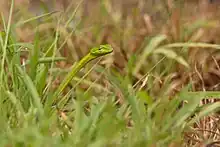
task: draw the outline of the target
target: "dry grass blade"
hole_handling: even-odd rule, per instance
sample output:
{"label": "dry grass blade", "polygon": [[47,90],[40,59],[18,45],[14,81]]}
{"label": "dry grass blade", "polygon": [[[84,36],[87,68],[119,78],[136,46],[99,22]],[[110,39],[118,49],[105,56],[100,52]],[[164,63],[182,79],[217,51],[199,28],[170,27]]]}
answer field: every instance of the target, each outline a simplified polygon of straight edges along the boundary
{"label": "dry grass blade", "polygon": [[195,43],[191,42],[189,43],[174,43],[163,46],[161,47],[170,48],[187,47],[194,47],[203,48],[207,48],[220,49],[220,45],[216,44],[202,43]]}
{"label": "dry grass blade", "polygon": [[147,56],[149,56],[156,48],[160,43],[166,39],[166,36],[164,35],[160,35],[162,36],[157,36],[152,39],[148,45],[144,48],[143,53],[140,57],[138,62],[137,62],[133,72],[134,75],[136,75],[139,71],[143,65],[146,61]]}

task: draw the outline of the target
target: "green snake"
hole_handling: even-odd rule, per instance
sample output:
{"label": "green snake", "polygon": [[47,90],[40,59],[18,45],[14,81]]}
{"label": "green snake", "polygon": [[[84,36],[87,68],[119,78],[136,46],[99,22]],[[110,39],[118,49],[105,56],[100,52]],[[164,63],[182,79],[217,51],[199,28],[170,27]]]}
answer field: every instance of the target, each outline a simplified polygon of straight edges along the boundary
{"label": "green snake", "polygon": [[103,45],[98,46],[100,47],[95,47],[91,49],[89,53],[85,56],[76,64],[74,64],[70,72],[66,75],[64,79],[58,87],[55,93],[54,94],[55,97],[58,97],[66,87],[68,84],[73,78],[86,64],[95,59],[102,56],[109,54],[113,52],[113,49],[111,45],[107,44]]}

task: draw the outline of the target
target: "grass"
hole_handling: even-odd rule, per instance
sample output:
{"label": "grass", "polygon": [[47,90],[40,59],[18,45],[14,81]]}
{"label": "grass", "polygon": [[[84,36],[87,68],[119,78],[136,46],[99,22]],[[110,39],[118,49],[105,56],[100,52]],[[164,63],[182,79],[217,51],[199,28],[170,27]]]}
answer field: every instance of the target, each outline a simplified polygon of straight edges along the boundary
{"label": "grass", "polygon": [[[220,139],[218,121],[220,103],[211,101],[219,99],[220,91],[209,91],[205,89],[213,86],[206,87],[207,83],[205,76],[209,76],[208,80],[212,78],[206,73],[218,70],[218,54],[219,44],[196,41],[192,39],[193,34],[198,37],[198,30],[204,27],[209,29],[213,26],[205,21],[199,21],[194,24],[178,27],[171,23],[171,27],[178,28],[180,33],[176,38],[168,34],[157,33],[153,35],[145,35],[134,50],[129,37],[135,34],[138,29],[131,26],[140,21],[127,21],[133,17],[122,18],[120,12],[113,12],[111,5],[107,1],[100,3],[101,17],[106,18],[104,23],[102,19],[95,26],[86,28],[87,20],[78,21],[81,3],[75,6],[69,5],[65,12],[47,12],[39,16],[28,17],[15,8],[12,0],[9,16],[6,20],[3,13],[1,23],[3,27],[0,37],[1,66],[0,71],[0,141],[0,146],[29,146],[33,147],[46,146],[88,146],[93,147],[114,146],[127,146],[131,147],[142,146],[157,147],[193,146],[213,144]],[[99,60],[94,61],[88,65],[76,76],[63,93],[63,101],[59,108],[50,104],[56,100],[52,96],[64,74],[68,72],[68,67],[88,52],[89,47],[108,42],[114,47],[114,53]],[[32,41],[22,41],[21,37],[18,32],[19,29],[24,31],[24,27],[31,30],[24,38]],[[139,11],[134,11],[134,19],[139,16]],[[17,16],[12,12],[17,10]],[[210,61],[209,54],[214,60]],[[124,24],[123,29],[120,24]]]}

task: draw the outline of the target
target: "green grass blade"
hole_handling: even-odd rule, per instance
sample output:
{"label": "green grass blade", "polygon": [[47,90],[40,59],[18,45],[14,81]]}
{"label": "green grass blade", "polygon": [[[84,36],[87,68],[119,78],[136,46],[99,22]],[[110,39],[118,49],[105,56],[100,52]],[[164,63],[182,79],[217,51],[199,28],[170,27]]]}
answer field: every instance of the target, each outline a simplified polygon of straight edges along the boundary
{"label": "green grass blade", "polygon": [[30,22],[44,17],[49,16],[53,14],[58,12],[59,11],[54,11],[52,12],[51,12],[41,15],[34,17],[31,18],[24,21],[19,22],[15,25],[16,27],[20,27],[25,24]]}
{"label": "green grass blade", "polygon": [[[43,58],[39,58],[37,62],[37,64],[42,64],[56,62],[62,61],[66,61],[66,58],[62,57],[41,57]],[[24,65],[27,65],[31,63],[31,60],[27,60]]]}
{"label": "green grass blade", "polygon": [[11,27],[11,23],[12,17],[14,6],[14,0],[12,0],[11,3],[10,11],[9,16],[7,27],[5,39],[3,48],[1,49],[3,50],[2,53],[3,51],[2,55],[1,66],[0,79],[0,83],[4,83],[3,80],[4,73],[5,71],[4,72],[5,61],[7,57],[7,47],[10,31]]}
{"label": "green grass blade", "polygon": [[21,117],[21,121],[24,120],[25,111],[24,110],[21,103],[20,102],[12,92],[8,91],[6,93],[11,101],[15,106],[17,110],[17,112],[18,112],[22,113],[20,115]]}
{"label": "green grass blade", "polygon": [[38,109],[40,116],[43,116],[44,112],[43,111],[43,107],[41,103],[41,99],[37,90],[33,82],[29,76],[24,72],[20,66],[16,65],[15,65],[22,77],[22,79],[26,87],[29,91],[33,99],[33,103],[36,108],[38,108]]}
{"label": "green grass blade", "polygon": [[46,86],[47,82],[47,77],[49,76],[47,76],[49,69],[48,71],[48,66],[45,66],[43,65],[40,70],[39,74],[38,74],[36,79],[37,87],[36,85],[37,89],[37,90],[40,96],[43,96],[43,91]]}
{"label": "green grass blade", "polygon": [[204,107],[203,107],[202,111],[201,109],[200,112],[196,115],[198,116],[196,116],[192,119],[190,120],[188,124],[190,125],[194,123],[199,120],[199,119],[212,113],[220,110],[220,103],[218,102],[211,104]]}
{"label": "green grass blade", "polygon": [[37,71],[37,67],[39,58],[40,51],[39,42],[39,34],[37,33],[35,37],[34,49],[32,51],[31,49],[30,60],[30,64],[29,62],[30,66],[30,74],[29,74],[32,80],[34,81],[36,76]]}

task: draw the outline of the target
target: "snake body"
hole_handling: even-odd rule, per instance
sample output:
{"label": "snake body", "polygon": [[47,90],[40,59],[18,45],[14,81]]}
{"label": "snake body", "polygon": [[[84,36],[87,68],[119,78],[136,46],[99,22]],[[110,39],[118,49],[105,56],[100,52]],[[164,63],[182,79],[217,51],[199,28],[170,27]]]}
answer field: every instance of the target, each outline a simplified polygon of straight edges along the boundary
{"label": "snake body", "polygon": [[91,49],[89,53],[80,60],[77,64],[73,65],[74,66],[70,68],[72,68],[70,72],[66,75],[64,79],[58,87],[55,93],[54,94],[55,97],[58,97],[66,87],[68,84],[73,78],[86,64],[95,59],[102,56],[109,54],[113,52],[113,47],[112,49],[111,45],[107,44],[105,45],[100,45],[99,47],[95,47]]}

